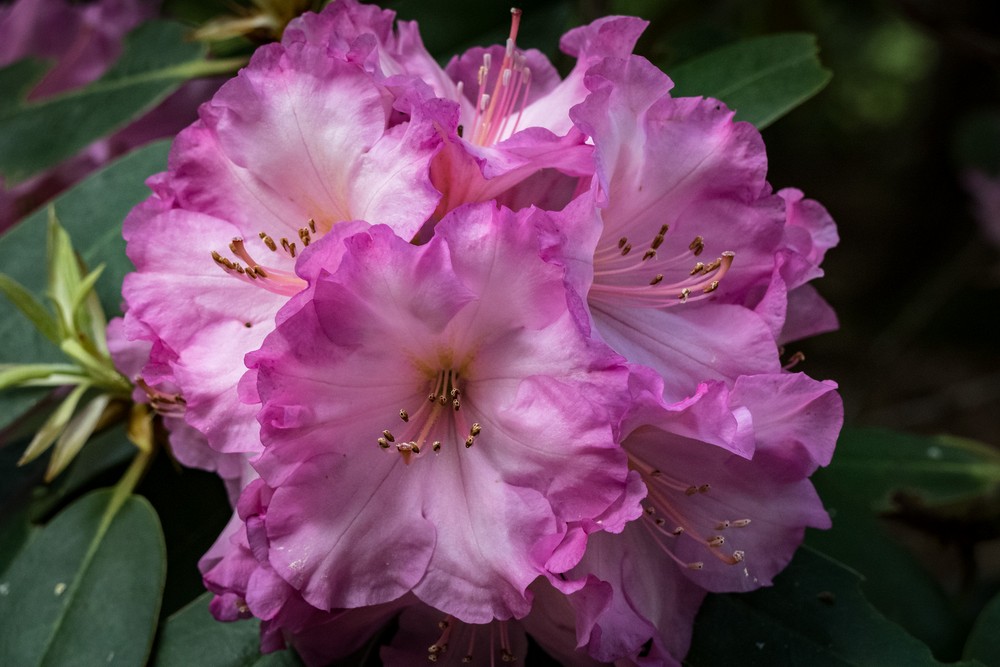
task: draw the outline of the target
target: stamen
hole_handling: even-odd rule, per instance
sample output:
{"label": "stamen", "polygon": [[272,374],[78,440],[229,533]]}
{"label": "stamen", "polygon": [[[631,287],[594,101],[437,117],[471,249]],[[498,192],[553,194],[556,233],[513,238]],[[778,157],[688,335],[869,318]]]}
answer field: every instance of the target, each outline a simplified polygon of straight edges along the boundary
{"label": "stamen", "polygon": [[[233,238],[229,245],[230,252],[237,258],[246,263],[245,267],[241,262],[232,260],[223,256],[217,251],[211,251],[212,260],[227,273],[237,278],[260,286],[274,293],[290,296],[298,292],[305,286],[305,282],[292,272],[270,267],[265,268],[254,259],[242,238]],[[262,231],[259,236],[264,245],[271,251],[276,251],[277,245],[271,237]]]}

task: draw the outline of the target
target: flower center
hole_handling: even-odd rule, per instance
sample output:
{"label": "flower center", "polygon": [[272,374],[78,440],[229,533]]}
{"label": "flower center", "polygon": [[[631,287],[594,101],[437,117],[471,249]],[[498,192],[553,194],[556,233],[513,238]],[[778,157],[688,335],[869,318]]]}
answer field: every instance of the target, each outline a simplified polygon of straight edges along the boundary
{"label": "flower center", "polygon": [[507,621],[497,621],[483,625],[475,625],[465,623],[449,615],[437,623],[442,635],[428,648],[427,660],[431,662],[438,662],[448,651],[451,645],[459,646],[464,652],[460,661],[465,664],[474,662],[478,634],[484,633],[489,627],[489,650],[490,664],[494,664],[494,657],[498,656],[501,662],[512,663],[518,660],[513,650]]}
{"label": "flower center", "polygon": [[[516,38],[522,13],[520,9],[511,8],[512,23],[503,58],[496,73],[492,77],[492,88],[490,87],[493,61],[491,53],[485,53],[477,77],[478,88],[472,126],[467,138],[471,143],[482,146],[493,145],[502,138],[515,133],[527,102],[531,80],[531,70],[527,67],[525,56],[516,50]],[[508,123],[516,115],[508,133]],[[463,92],[460,83],[459,96]]]}
{"label": "flower center", "polygon": [[[260,263],[251,255],[243,238],[234,238],[228,246],[236,261],[225,257],[216,251],[212,251],[212,258],[225,272],[245,282],[254,284],[274,293],[290,296],[296,294],[307,284],[291,271]],[[286,263],[296,257],[298,249],[296,242],[283,237],[277,242],[264,232],[260,232],[259,237],[267,249],[278,256],[280,262]],[[309,220],[308,225],[298,230],[299,239],[304,247],[308,246],[317,232],[315,220]]]}
{"label": "flower center", "polygon": [[394,447],[403,459],[404,463],[409,464],[414,456],[418,456],[429,447],[434,452],[439,452],[444,441],[463,442],[466,448],[471,448],[482,429],[479,423],[468,424],[462,412],[462,393],[458,371],[450,369],[440,371],[429,380],[427,398],[412,415],[405,407],[399,411],[399,418],[405,424],[399,438],[387,428],[376,441],[381,448],[387,450]]}
{"label": "flower center", "polygon": [[[594,254],[594,280],[590,294],[591,298],[605,299],[612,303],[622,304],[623,299],[629,306],[660,308],[702,299],[715,291],[732,264],[735,254],[729,251],[724,252],[712,262],[706,263],[697,259],[705,251],[704,239],[697,235],[683,251],[669,256],[662,256],[660,250],[669,231],[669,225],[662,225],[645,251],[635,249],[627,236],[621,236],[615,245],[602,240]],[[666,275],[683,275],[677,280],[665,280]],[[692,257],[696,262],[690,264]]]}
{"label": "flower center", "polygon": [[721,532],[733,528],[740,529],[750,525],[751,520],[747,518],[736,519],[709,516],[704,499],[712,491],[708,483],[696,484],[687,483],[651,466],[633,454],[629,454],[630,465],[641,474],[649,492],[644,503],[644,525],[664,548],[669,557],[683,567],[694,570],[704,569],[704,561],[683,562],[664,544],[664,540],[691,539],[704,547],[711,556],[729,565],[735,565],[745,560],[745,551],[735,550],[727,553],[725,536]]}

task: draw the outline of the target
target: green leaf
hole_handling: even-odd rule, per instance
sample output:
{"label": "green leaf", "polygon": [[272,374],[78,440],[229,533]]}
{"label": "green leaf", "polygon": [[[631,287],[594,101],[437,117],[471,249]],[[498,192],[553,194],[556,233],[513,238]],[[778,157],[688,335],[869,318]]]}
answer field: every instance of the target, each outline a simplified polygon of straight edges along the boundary
{"label": "green leaf", "polygon": [[21,465],[30,462],[45,452],[62,433],[72,417],[75,410],[83,395],[89,388],[89,384],[81,384],[76,386],[52,413],[37,432],[17,464]]}
{"label": "green leaf", "polygon": [[[95,288],[107,313],[117,313],[120,307],[122,278],[131,269],[121,234],[121,224],[129,210],[150,194],[144,180],[165,167],[168,142],[159,142],[131,153],[91,176],[55,200],[54,205],[62,224],[72,239],[77,253],[88,266],[107,265]],[[46,288],[45,259],[46,253],[45,234],[48,212],[41,210],[23,220],[16,226],[0,237],[0,264],[8,276],[36,295],[43,293]],[[15,311],[0,320],[0,363],[64,363],[65,359],[62,353],[31,325],[30,321]],[[44,392],[19,390],[0,394],[0,429],[4,429],[42,396]]]}
{"label": "green leaf", "polygon": [[881,514],[899,507],[900,500],[911,506],[941,507],[970,501],[993,490],[1000,481],[1000,454],[985,445],[957,439],[920,437],[878,430],[844,429],[831,465],[814,473],[813,481],[834,522],[831,531],[810,531],[806,543],[858,570],[866,579],[863,586],[866,596],[878,609],[931,647],[938,656],[957,656],[961,652],[966,627],[956,602],[945,595],[940,585],[903,544],[891,536]]}
{"label": "green leaf", "polygon": [[[65,364],[0,364],[0,390],[24,383],[40,384],[46,386],[58,386],[77,382],[85,379],[77,366]],[[49,381],[50,378],[55,378],[51,385]]]}
{"label": "green leaf", "polygon": [[77,455],[93,433],[109,404],[111,397],[106,394],[100,394],[94,398],[82,409],[76,414],[63,431],[56,443],[45,477],[45,481],[50,481],[61,473]]}
{"label": "green leaf", "polygon": [[50,64],[43,61],[31,59],[22,59],[0,69],[0,90],[4,91],[4,95],[0,95],[0,115],[14,108],[26,98],[31,89],[44,75],[49,68]]}
{"label": "green leaf", "polygon": [[831,78],[830,72],[822,67],[818,58],[818,47],[814,35],[800,33],[783,33],[755,38],[733,44],[668,69],[667,73],[675,83],[674,96],[704,96],[719,99],[736,112],[736,119],[751,122],[759,129],[763,129],[822,90]]}
{"label": "green leaf", "polygon": [[150,21],[139,26],[125,37],[122,54],[116,64],[98,80],[85,87],[41,100],[0,109],[0,172],[10,184],[23,180],[75,154],[94,141],[124,126],[150,109],[190,78],[233,71],[241,61],[205,61],[205,46],[185,40],[185,28],[179,24],[165,21]]}
{"label": "green leaf", "polygon": [[171,616],[163,627],[152,662],[155,667],[187,667],[194,664],[203,667],[245,667],[271,665],[297,665],[302,664],[290,650],[267,656],[261,656],[259,649],[259,620],[255,619],[226,623],[216,621],[209,611],[210,593],[205,593]]}
{"label": "green leaf", "polygon": [[33,327],[50,341],[58,345],[61,337],[57,320],[53,316],[32,294],[16,281],[4,274],[0,274],[0,290],[28,319]]}
{"label": "green leaf", "polygon": [[977,659],[986,665],[1000,665],[1000,594],[989,602],[978,617],[969,636],[962,656],[967,660]]}
{"label": "green leaf", "polygon": [[0,664],[22,666],[79,664],[84,665],[113,664],[140,665],[147,660],[155,631],[165,572],[165,547],[155,513],[143,498],[131,495],[118,502],[112,490],[102,490],[87,495],[59,514],[22,552],[3,575],[0,588]]}
{"label": "green leaf", "polygon": [[939,665],[927,647],[885,618],[866,601],[859,588],[860,578],[857,573],[818,552],[802,548],[787,569],[776,578],[774,586],[745,594],[710,595],[697,616],[691,650],[685,662],[694,667],[728,664],[736,657],[742,666],[807,665],[811,667],[905,665],[912,667]]}

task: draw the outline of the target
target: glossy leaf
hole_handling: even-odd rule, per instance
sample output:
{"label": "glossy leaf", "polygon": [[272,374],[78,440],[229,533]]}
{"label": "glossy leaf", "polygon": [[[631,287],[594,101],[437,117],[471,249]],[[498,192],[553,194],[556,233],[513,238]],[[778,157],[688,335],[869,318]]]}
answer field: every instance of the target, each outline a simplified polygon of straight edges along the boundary
{"label": "glossy leaf", "polygon": [[674,96],[703,96],[719,99],[735,111],[737,120],[748,121],[763,129],[822,90],[831,78],[830,72],[822,67],[819,60],[816,39],[813,35],[801,33],[785,33],[754,38],[721,48],[695,59],[668,69],[667,73],[675,83]]}
{"label": "glossy leaf", "polygon": [[938,655],[958,656],[964,641],[964,624],[955,606],[931,575],[904,545],[890,535],[882,513],[898,508],[899,501],[930,506],[961,503],[986,493],[1000,483],[1000,454],[985,445],[957,439],[920,437],[877,430],[846,429],[842,435],[832,464],[814,475],[813,480],[834,522],[830,531],[812,531],[807,537],[807,543],[858,570],[866,579],[863,586],[866,595],[878,609],[932,647]]}
{"label": "glossy leaf", "polygon": [[0,664],[22,666],[80,664],[142,664],[148,656],[153,639],[165,575],[165,547],[156,514],[145,500],[135,495],[116,500],[113,490],[101,490],[87,495],[64,510],[18,555],[0,582]]}
{"label": "glossy leaf", "polygon": [[259,652],[259,621],[255,619],[226,623],[216,621],[209,611],[210,593],[205,593],[171,616],[163,627],[152,663],[156,667],[187,667],[194,664],[203,667],[258,667],[286,665],[290,667],[301,663],[292,651],[283,651],[263,656]]}
{"label": "glossy leaf", "polygon": [[[161,21],[143,23],[125,37],[121,58],[105,75],[87,86],[38,101],[27,102],[21,97],[21,105],[0,105],[0,172],[10,184],[31,176],[75,154],[94,141],[124,126],[153,107],[185,81],[193,77],[233,71],[238,63],[226,61],[204,61],[205,47],[185,39],[185,28],[179,24]],[[38,71],[29,66],[15,64],[0,72],[0,81],[8,77],[22,82]]]}
{"label": "glossy leaf", "polygon": [[[92,268],[104,263],[106,267],[95,287],[106,312],[117,313],[120,307],[122,278],[132,268],[124,252],[125,243],[121,236],[121,224],[128,211],[148,195],[144,180],[165,167],[168,143],[159,142],[131,153],[91,176],[55,200],[54,207],[61,223],[72,239],[74,247],[86,265]],[[0,237],[0,264],[5,272],[38,298],[46,289],[46,273],[38,268],[45,266],[47,211],[43,209],[21,221],[18,225]],[[0,349],[0,363],[64,363],[65,359],[61,352],[32,326],[27,318],[15,311],[0,320],[0,337],[5,343]],[[41,390],[0,393],[0,430],[4,429],[43,395]]]}
{"label": "glossy leaf", "polygon": [[789,567],[775,579],[775,586],[750,593],[709,596],[697,618],[692,646],[686,663],[695,667],[726,664],[737,658],[740,665],[781,666],[806,665],[812,667],[902,665],[914,667],[939,665],[928,648],[884,617],[866,601],[859,588],[861,579],[856,573],[822,554],[803,547],[799,550]]}

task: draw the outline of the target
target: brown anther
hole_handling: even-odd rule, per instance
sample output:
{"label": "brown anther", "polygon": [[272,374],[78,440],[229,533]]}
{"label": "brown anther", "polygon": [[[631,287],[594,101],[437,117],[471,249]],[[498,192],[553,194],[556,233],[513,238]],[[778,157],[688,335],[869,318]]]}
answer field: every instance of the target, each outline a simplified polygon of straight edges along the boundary
{"label": "brown anther", "polygon": [[722,262],[721,258],[717,258],[717,259],[706,265],[703,272],[708,273],[714,271],[720,267]]}
{"label": "brown anther", "polygon": [[379,437],[377,441],[379,446],[383,449],[387,449],[391,446],[390,445],[387,439],[383,437]]}
{"label": "brown anther", "polygon": [[669,229],[669,224],[665,224],[661,226],[657,235],[660,236],[665,236]]}
{"label": "brown anther", "polygon": [[657,517],[654,521],[654,523],[658,526],[662,526],[666,523],[664,519]]}
{"label": "brown anther", "polygon": [[438,655],[435,653],[429,653],[428,656],[428,661],[434,663],[438,662]]}
{"label": "brown anther", "polygon": [[462,138],[464,133],[464,129],[463,125],[459,124],[456,129],[457,135],[460,138]]}
{"label": "brown anther", "polygon": [[254,269],[247,269],[246,272],[247,277],[252,280],[257,280],[257,275]]}
{"label": "brown anther", "polygon": [[472,662],[473,660],[473,656],[471,655],[467,655],[462,658],[461,662],[464,664],[468,664]]}
{"label": "brown anther", "polygon": [[475,437],[470,435],[470,436],[466,438],[465,442],[465,446],[466,448],[470,448],[474,445]]}
{"label": "brown anther", "polygon": [[700,236],[696,236],[689,245],[689,250],[691,250],[694,254],[696,256],[700,255],[704,249],[704,239]]}
{"label": "brown anther", "polygon": [[399,410],[399,416],[402,421],[404,422],[408,422],[409,418],[408,412],[404,409]]}
{"label": "brown anther", "polygon": [[662,244],[664,242],[665,238],[663,234],[659,234],[654,237],[654,239],[651,244],[651,249],[654,250],[658,249]]}
{"label": "brown anther", "polygon": [[436,452],[440,451],[442,444],[440,441],[434,441],[432,445],[432,449],[435,453]]}
{"label": "brown anther", "polygon": [[621,248],[621,254],[622,256],[626,256],[630,252],[632,248],[631,244],[626,244],[625,246]]}
{"label": "brown anther", "polygon": [[273,251],[277,251],[277,246],[272,238],[264,232],[260,232],[259,236],[268,248],[269,250]]}
{"label": "brown anther", "polygon": [[698,261],[694,266],[690,272],[689,275],[693,276],[697,274],[704,273],[706,272],[706,265],[702,262]]}
{"label": "brown anther", "polygon": [[662,274],[657,274],[654,278],[650,280],[649,285],[654,286],[658,284],[664,279],[664,275]]}
{"label": "brown anther", "polygon": [[652,515],[655,514],[655,508],[652,506],[648,506],[644,508],[644,512],[648,515]]}
{"label": "brown anther", "polygon": [[643,256],[642,261],[646,261],[648,260],[656,257],[656,251],[652,249],[650,249],[645,252]]}
{"label": "brown anther", "polygon": [[684,527],[678,526],[672,532],[673,535],[678,536],[682,535],[685,531]]}
{"label": "brown anther", "polygon": [[619,249],[623,249],[626,245],[628,242],[627,237],[622,236],[619,240],[617,245]]}
{"label": "brown anther", "polygon": [[479,435],[483,429],[479,423],[473,423],[470,429],[470,435],[474,437]]}
{"label": "brown anther", "polygon": [[389,442],[395,442],[393,434],[388,430],[384,430],[383,433],[383,437]]}
{"label": "brown anther", "polygon": [[310,218],[308,222],[308,226],[309,228],[312,233],[316,233],[317,230],[315,220],[311,218]]}
{"label": "brown anther", "polygon": [[237,263],[233,263],[232,268],[236,270],[237,272],[241,274],[245,274],[246,272],[241,264]]}
{"label": "brown anther", "polygon": [[460,394],[460,390],[457,388],[452,388],[449,394],[452,398],[457,398]]}
{"label": "brown anther", "polygon": [[689,486],[685,491],[685,495],[690,496],[694,495],[698,493],[698,487],[694,486]]}
{"label": "brown anther", "polygon": [[461,406],[460,400],[456,398],[452,401],[452,405],[455,411],[458,411],[460,408],[460,404]]}
{"label": "brown anther", "polygon": [[211,254],[214,261],[219,264],[224,266],[230,262],[221,256],[218,252],[213,250]]}
{"label": "brown anther", "polygon": [[437,399],[437,398],[436,394],[432,393],[431,392],[428,396],[428,398],[429,402],[434,403]]}
{"label": "brown anther", "polygon": [[731,522],[731,525],[735,527],[745,527],[751,523],[751,519],[742,519],[736,520]]}
{"label": "brown anther", "polygon": [[263,278],[267,278],[268,274],[259,266],[254,266],[256,267],[253,267],[254,272],[258,277]]}
{"label": "brown anther", "polygon": [[738,550],[733,552],[732,556],[733,564],[741,562],[745,559],[745,552],[741,550]]}
{"label": "brown anther", "polygon": [[428,648],[428,653],[432,654],[437,653],[441,651],[441,646],[435,643]]}
{"label": "brown anther", "polygon": [[661,471],[658,469],[654,469],[649,473],[651,477],[657,477],[661,475]]}
{"label": "brown anther", "polygon": [[718,289],[720,282],[716,280],[717,281],[712,281],[709,285],[703,288],[703,293],[710,293]]}
{"label": "brown anther", "polygon": [[682,302],[686,302],[690,295],[690,288],[685,288],[681,290],[677,298]]}
{"label": "brown anther", "polygon": [[710,484],[706,483],[701,485],[698,488],[698,492],[701,493],[707,493],[710,489],[711,488]]}
{"label": "brown anther", "polygon": [[723,530],[731,526],[731,522],[727,520],[725,520],[720,522],[716,524],[716,530]]}
{"label": "brown anther", "polygon": [[439,629],[443,630],[448,628],[450,624],[450,623],[447,619],[447,618],[440,621],[439,621],[437,625]]}
{"label": "brown anther", "polygon": [[725,538],[720,535],[716,535],[707,540],[707,546],[715,548],[722,546],[725,542]]}
{"label": "brown anther", "polygon": [[702,570],[704,567],[704,562],[693,562],[687,564],[686,567],[693,570]]}
{"label": "brown anther", "polygon": [[304,246],[306,247],[310,244],[311,240],[309,229],[304,227],[299,229],[298,232],[300,238]]}

